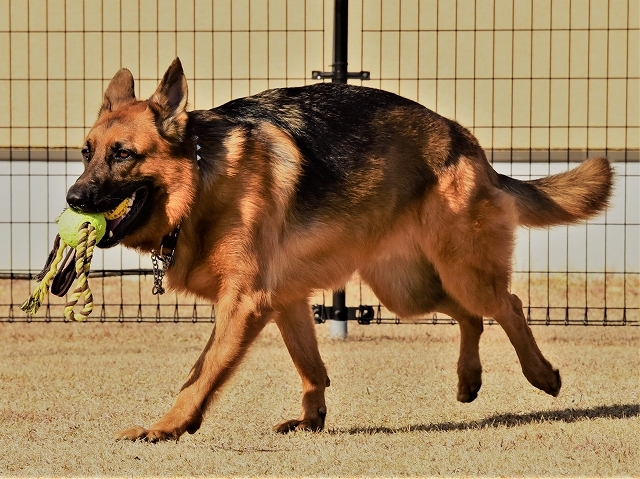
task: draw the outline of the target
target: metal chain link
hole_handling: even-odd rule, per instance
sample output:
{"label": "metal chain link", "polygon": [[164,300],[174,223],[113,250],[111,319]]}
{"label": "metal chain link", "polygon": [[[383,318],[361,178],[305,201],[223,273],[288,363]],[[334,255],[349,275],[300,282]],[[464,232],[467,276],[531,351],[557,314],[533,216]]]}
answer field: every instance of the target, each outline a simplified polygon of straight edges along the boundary
{"label": "metal chain link", "polygon": [[[173,261],[173,250],[170,255],[165,255],[159,254],[153,249],[151,256],[153,271],[153,281],[154,283],[152,291],[153,295],[161,295],[165,293],[165,289],[163,286],[163,279],[167,270]],[[160,262],[163,265],[160,267]]]}
{"label": "metal chain link", "polygon": [[[151,255],[153,270],[153,277],[154,285],[152,291],[153,295],[161,295],[165,293],[165,289],[162,284],[163,283],[163,279],[169,267],[171,267],[174,261],[175,251],[178,235],[180,231],[180,226],[179,224],[171,234],[164,236],[160,247],[160,251],[152,250]],[[166,250],[169,254],[164,254]]]}

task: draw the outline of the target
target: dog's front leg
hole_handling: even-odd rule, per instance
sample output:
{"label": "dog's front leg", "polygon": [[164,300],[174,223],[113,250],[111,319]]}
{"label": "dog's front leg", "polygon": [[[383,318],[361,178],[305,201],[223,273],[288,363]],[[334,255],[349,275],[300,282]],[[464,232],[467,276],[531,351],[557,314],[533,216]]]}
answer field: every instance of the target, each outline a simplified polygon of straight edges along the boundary
{"label": "dog's front leg", "polygon": [[295,430],[307,430],[318,431],[323,429],[327,410],[326,409],[324,392],[330,381],[320,355],[310,306],[306,300],[295,304],[278,308],[278,313],[275,317],[275,321],[281,332],[284,342],[301,377],[303,386],[302,413],[299,418],[285,421],[273,427],[276,432],[284,433]]}
{"label": "dog's front leg", "polygon": [[136,440],[141,439],[153,442],[165,440],[176,440],[185,432],[193,433],[198,430],[203,419],[203,414],[214,393],[230,376],[241,360],[248,347],[271,318],[271,309],[265,305],[259,294],[236,296],[237,300],[227,307],[223,304],[219,305],[213,332],[204,350],[193,367],[172,408],[157,422],[149,428],[135,427],[116,433],[116,439]]}

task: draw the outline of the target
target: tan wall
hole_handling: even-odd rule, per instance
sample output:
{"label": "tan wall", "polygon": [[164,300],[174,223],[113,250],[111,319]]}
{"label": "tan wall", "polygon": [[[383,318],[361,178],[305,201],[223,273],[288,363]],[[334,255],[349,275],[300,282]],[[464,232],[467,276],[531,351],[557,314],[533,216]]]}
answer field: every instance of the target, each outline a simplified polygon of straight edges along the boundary
{"label": "tan wall", "polygon": [[[349,70],[370,70],[373,80],[365,84],[398,92],[472,128],[486,148],[640,149],[639,0],[351,0],[350,5]],[[88,125],[92,124],[107,81],[121,65],[132,70],[140,97],[150,96],[165,68],[177,54],[182,59],[189,81],[191,108],[206,108],[268,88],[312,83],[310,70],[330,69],[332,41],[332,0],[0,0],[0,147],[76,147],[81,144]]]}

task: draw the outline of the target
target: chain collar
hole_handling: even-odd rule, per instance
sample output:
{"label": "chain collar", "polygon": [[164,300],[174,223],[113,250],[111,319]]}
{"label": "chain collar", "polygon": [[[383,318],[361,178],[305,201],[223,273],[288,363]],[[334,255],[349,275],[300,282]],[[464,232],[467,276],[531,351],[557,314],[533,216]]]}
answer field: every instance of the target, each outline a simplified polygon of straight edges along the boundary
{"label": "chain collar", "polygon": [[180,224],[171,233],[163,237],[159,252],[155,250],[152,250],[151,256],[153,268],[154,284],[152,291],[154,295],[161,295],[165,293],[165,289],[163,286],[163,279],[168,269],[174,262],[175,251],[177,243],[177,239],[180,231]]}

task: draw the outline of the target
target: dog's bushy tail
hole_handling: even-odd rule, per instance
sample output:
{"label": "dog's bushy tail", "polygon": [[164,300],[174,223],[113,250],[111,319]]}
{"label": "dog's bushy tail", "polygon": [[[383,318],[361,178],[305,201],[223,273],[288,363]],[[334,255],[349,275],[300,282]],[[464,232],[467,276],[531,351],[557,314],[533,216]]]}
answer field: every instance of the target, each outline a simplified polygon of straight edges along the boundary
{"label": "dog's bushy tail", "polygon": [[515,198],[521,225],[533,227],[544,227],[563,224],[571,224],[589,218],[603,211],[608,205],[612,190],[613,182],[613,169],[609,162],[606,158],[593,158],[585,161],[575,169],[558,174],[534,180],[526,181],[517,180],[504,175],[499,175],[502,189]]}

